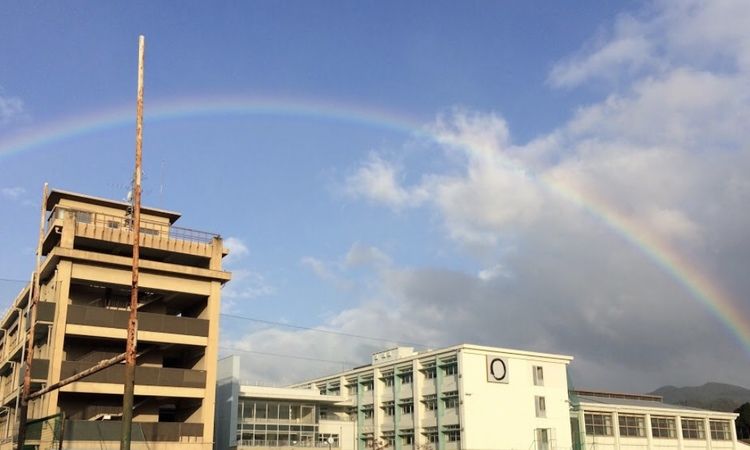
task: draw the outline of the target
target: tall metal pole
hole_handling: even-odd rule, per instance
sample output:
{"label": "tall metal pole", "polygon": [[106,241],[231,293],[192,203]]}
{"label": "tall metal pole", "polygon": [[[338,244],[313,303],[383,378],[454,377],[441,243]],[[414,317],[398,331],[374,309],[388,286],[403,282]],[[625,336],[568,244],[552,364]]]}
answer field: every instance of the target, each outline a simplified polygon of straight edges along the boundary
{"label": "tall metal pole", "polygon": [[[48,194],[48,184],[44,183],[40,217],[39,235],[36,253],[36,263],[32,286],[31,285],[32,295],[27,310],[27,319],[30,323],[26,338],[25,364],[23,378],[23,388],[21,398],[20,407],[17,411],[18,421],[17,449],[22,450],[25,440],[29,398],[31,386],[31,372],[33,356],[36,315],[36,307],[40,297],[40,276],[42,249],[44,234],[46,205]],[[21,315],[19,311],[19,324]]]}
{"label": "tall metal pole", "polygon": [[138,296],[140,218],[142,146],[143,112],[143,91],[145,38],[141,35],[139,39],[136,126],[135,168],[133,190],[132,234],[133,238],[132,249],[133,254],[131,295],[125,356],[125,381],[123,399],[122,432],[120,450],[130,450],[134,397],[134,389],[137,342],[137,318]]}

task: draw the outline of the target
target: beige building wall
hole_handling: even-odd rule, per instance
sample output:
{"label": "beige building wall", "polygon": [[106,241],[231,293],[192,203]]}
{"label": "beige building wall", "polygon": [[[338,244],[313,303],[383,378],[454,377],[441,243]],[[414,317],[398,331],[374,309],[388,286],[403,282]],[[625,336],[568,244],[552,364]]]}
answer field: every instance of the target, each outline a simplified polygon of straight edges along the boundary
{"label": "beige building wall", "polygon": [[[187,445],[191,450],[212,449],[219,317],[221,287],[231,276],[221,268],[222,257],[227,254],[218,235],[178,227],[173,224],[181,215],[171,211],[143,208],[141,218],[141,247],[138,346],[142,354],[137,360],[133,434],[134,448],[164,449]],[[41,300],[37,323],[32,374],[32,390],[57,382],[124,351],[132,264],[132,236],[128,216],[128,204],[74,193],[52,190],[47,202],[48,215],[43,246],[44,261],[41,272]],[[124,366],[117,365],[45,395],[30,404],[29,417],[33,419],[63,413],[65,418],[64,448],[119,448],[119,429],[121,422]],[[15,429],[15,407],[21,370],[23,333],[4,331],[0,345],[0,391],[2,402],[0,417],[0,449],[9,445]],[[27,289],[16,298],[2,321],[2,330],[24,329],[28,295]],[[44,436],[33,431],[28,438],[43,445]]]}

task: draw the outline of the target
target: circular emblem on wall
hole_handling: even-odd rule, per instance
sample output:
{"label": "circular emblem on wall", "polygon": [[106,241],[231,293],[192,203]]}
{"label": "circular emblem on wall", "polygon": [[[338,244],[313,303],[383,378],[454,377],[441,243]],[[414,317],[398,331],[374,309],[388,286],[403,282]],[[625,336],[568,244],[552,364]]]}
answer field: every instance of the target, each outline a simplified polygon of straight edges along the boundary
{"label": "circular emblem on wall", "polygon": [[490,374],[495,381],[501,381],[505,379],[507,372],[506,363],[500,358],[495,358],[490,361]]}

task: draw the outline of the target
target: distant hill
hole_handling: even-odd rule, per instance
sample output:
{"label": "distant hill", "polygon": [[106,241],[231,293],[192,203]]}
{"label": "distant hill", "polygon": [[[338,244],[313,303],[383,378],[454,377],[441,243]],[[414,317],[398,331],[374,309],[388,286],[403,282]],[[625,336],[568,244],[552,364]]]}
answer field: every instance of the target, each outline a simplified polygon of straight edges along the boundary
{"label": "distant hill", "polygon": [[711,382],[709,382],[701,386],[688,387],[662,386],[649,394],[662,396],[665,403],[688,406],[719,411],[732,411],[739,407],[743,403],[750,402],[750,389],[735,385]]}

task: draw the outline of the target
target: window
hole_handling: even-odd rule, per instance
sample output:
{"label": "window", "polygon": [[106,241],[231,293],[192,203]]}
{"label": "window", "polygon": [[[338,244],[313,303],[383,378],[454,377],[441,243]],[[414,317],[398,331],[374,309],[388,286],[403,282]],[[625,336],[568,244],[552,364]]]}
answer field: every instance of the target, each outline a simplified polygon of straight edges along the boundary
{"label": "window", "polygon": [[426,437],[429,443],[437,443],[438,439],[438,432],[436,427],[425,427],[423,433],[422,431],[422,435]]}
{"label": "window", "polygon": [[457,374],[458,371],[456,363],[452,363],[443,368],[445,376],[449,376]]}
{"label": "window", "polygon": [[84,211],[76,211],[75,214],[75,218],[76,222],[80,223],[84,223],[87,224],[92,223],[92,213]]}
{"label": "window", "polygon": [[425,406],[426,410],[431,411],[433,411],[437,409],[437,396],[434,394],[430,395],[428,395],[424,396],[422,402]]}
{"label": "window", "polygon": [[456,442],[460,441],[460,430],[459,425],[446,425],[443,432],[446,438],[446,442]]}
{"label": "window", "polygon": [[545,385],[544,384],[543,366],[533,366],[533,377],[534,385],[541,386]]}
{"label": "window", "polygon": [[349,384],[351,385],[347,385],[347,393],[350,395],[356,395],[358,390],[357,385],[355,384]]}
{"label": "window", "polygon": [[711,440],[731,440],[730,424],[728,421],[718,420],[710,420],[709,425],[710,423]]}
{"label": "window", "polygon": [[407,372],[399,375],[402,384],[411,384],[413,380],[413,373],[411,372]]}
{"label": "window", "polygon": [[645,420],[644,416],[630,415],[619,415],[619,431],[621,436],[626,437],[645,437]]}
{"label": "window", "polygon": [[588,413],[584,413],[586,435],[596,436],[612,436],[611,414]]}
{"label": "window", "polygon": [[370,404],[368,405],[364,405],[362,408],[363,417],[366,419],[372,418],[373,416],[373,406],[374,405]]}
{"label": "window", "polygon": [[413,403],[409,402],[410,403],[404,403],[400,405],[401,408],[401,412],[406,415],[408,414],[412,414],[413,412]]}
{"label": "window", "polygon": [[683,418],[681,422],[682,426],[682,430],[683,438],[688,439],[705,439],[705,434],[704,423],[703,419],[689,419]]}
{"label": "window", "polygon": [[328,439],[331,438],[332,440],[331,447],[339,447],[339,434],[323,433],[318,434],[318,442],[320,443],[319,447],[325,447],[329,445]]}
{"label": "window", "polygon": [[385,431],[382,433],[382,437],[384,444],[388,447],[394,447],[395,441],[395,432],[391,431]]}
{"label": "window", "polygon": [[435,379],[436,377],[437,372],[435,367],[428,367],[430,368],[425,368],[423,371],[426,379]]}
{"label": "window", "polygon": [[546,402],[545,397],[541,396],[536,396],[535,401],[536,417],[546,417]]}
{"label": "window", "polygon": [[536,446],[537,450],[549,450],[549,429],[536,429]]}
{"label": "window", "polygon": [[369,381],[366,381],[362,383],[362,388],[363,392],[373,391],[374,384],[372,380]]}
{"label": "window", "polygon": [[443,400],[445,408],[448,409],[453,408],[457,408],[459,403],[458,398],[458,391],[452,391],[446,392],[443,396]]}
{"label": "window", "polygon": [[383,406],[381,407],[383,410],[386,416],[393,416],[395,413],[395,408],[393,400],[388,402],[384,402]]}
{"label": "window", "polygon": [[405,445],[413,445],[414,441],[414,438],[413,434],[402,434],[401,436],[402,444]]}
{"label": "window", "polygon": [[676,438],[676,423],[674,418],[666,417],[656,417],[652,416],[651,418],[652,436],[655,438]]}
{"label": "window", "polygon": [[159,231],[155,229],[145,228],[140,228],[140,233],[146,235],[157,236],[159,235]]}
{"label": "window", "polygon": [[387,377],[389,378],[383,378],[383,383],[385,387],[389,387],[393,386],[394,382],[392,377]]}

